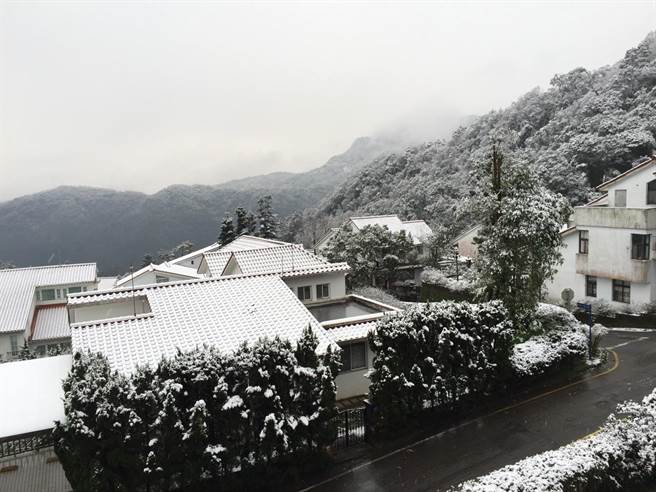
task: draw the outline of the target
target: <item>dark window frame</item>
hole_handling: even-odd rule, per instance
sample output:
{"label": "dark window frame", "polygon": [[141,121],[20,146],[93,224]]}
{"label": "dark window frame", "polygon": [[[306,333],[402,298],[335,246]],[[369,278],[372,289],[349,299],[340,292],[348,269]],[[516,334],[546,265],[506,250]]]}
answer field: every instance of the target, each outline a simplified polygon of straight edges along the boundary
{"label": "dark window frame", "polygon": [[579,233],[579,253],[582,254],[588,254],[589,252],[589,231],[587,230],[580,230]]}
{"label": "dark window frame", "polygon": [[612,301],[630,304],[630,297],[631,283],[627,281],[612,279]]}
{"label": "dark window frame", "polygon": [[597,278],[596,276],[592,276],[586,275],[585,280],[586,297],[597,297]]}
{"label": "dark window frame", "polygon": [[[656,179],[647,183],[647,189],[646,204],[656,204]],[[651,187],[652,189],[649,188]]]}
{"label": "dark window frame", "polygon": [[[362,370],[368,368],[368,354],[367,343],[364,341],[349,342],[351,343],[340,344],[342,365],[341,372]],[[357,345],[358,346],[362,345],[363,349],[363,365],[361,366],[354,367],[353,362],[353,352],[352,347]]]}
{"label": "dark window frame", "polygon": [[317,284],[315,289],[316,293],[316,298],[319,299],[326,299],[330,298],[330,284],[328,283],[325,283],[321,284]]}
{"label": "dark window frame", "polygon": [[[299,286],[297,289],[297,294],[298,298],[302,301],[305,301],[312,300],[312,286]],[[307,296],[305,295],[307,292]]]}
{"label": "dark window frame", "polygon": [[650,260],[650,234],[631,234],[631,259],[638,260]]}

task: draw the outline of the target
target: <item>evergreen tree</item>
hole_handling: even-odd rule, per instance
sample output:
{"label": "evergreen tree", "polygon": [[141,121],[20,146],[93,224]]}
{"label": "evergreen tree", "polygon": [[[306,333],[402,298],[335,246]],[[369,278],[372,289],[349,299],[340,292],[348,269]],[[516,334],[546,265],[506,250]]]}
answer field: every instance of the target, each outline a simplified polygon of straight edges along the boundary
{"label": "evergreen tree", "polygon": [[250,233],[253,232],[249,230],[249,215],[253,216],[242,207],[235,209],[236,225],[235,235],[238,236],[245,233]]}
{"label": "evergreen tree", "polygon": [[272,199],[271,195],[262,196],[258,201],[257,217],[258,225],[258,229],[257,233],[261,238],[274,239],[277,237],[277,231],[278,225],[277,218],[272,209]]}
{"label": "evergreen tree", "polygon": [[37,355],[29,349],[27,342],[28,341],[24,341],[24,345],[23,346],[19,352],[18,357],[19,360],[27,360],[36,359]]}
{"label": "evergreen tree", "polygon": [[143,258],[141,264],[140,268],[144,268],[144,267],[148,266],[154,262],[154,258],[153,257],[150,253],[146,253]]}
{"label": "evergreen tree", "polygon": [[222,223],[221,229],[218,238],[218,243],[222,246],[229,243],[235,239],[235,231],[233,225],[233,219],[228,215],[226,215]]}

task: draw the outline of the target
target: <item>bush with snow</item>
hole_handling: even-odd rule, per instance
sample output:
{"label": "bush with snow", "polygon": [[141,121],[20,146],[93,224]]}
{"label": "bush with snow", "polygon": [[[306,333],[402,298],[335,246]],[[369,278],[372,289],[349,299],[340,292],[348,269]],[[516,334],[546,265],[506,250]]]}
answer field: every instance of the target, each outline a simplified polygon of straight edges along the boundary
{"label": "bush with snow", "polygon": [[533,456],[479,478],[461,484],[456,490],[463,492],[498,492],[569,491],[585,492],[619,490],[626,490],[656,480],[656,389],[640,403],[631,402],[618,406],[619,415],[611,415],[600,431],[592,437],[578,441],[558,449]]}
{"label": "bush with snow", "polygon": [[205,480],[220,480],[223,488],[239,470],[249,486],[248,479],[272,468],[287,458],[299,463],[334,442],[335,388],[334,379],[338,361],[330,350],[323,358],[316,355],[317,340],[309,327],[295,347],[280,339],[262,340],[251,346],[243,346],[233,354],[223,354],[212,348],[199,349],[161,361],[156,369],[142,368],[127,377],[112,371],[106,359],[99,355],[76,353],[70,375],[64,382],[66,423],[57,423],[55,431],[55,449],[74,490],[197,490]]}
{"label": "bush with snow", "polygon": [[428,268],[423,271],[421,275],[421,279],[423,283],[435,285],[445,288],[452,292],[467,293],[473,293],[475,285],[472,281],[470,271],[463,272],[463,273],[458,280],[447,276],[444,272],[436,269]]}
{"label": "bush with snow", "polygon": [[509,360],[513,334],[503,305],[499,302],[475,304],[444,301],[415,307],[386,318],[379,323],[375,332],[369,333],[369,344],[374,353],[373,367],[370,373],[370,398],[378,409],[379,425],[387,427],[403,423],[426,407],[448,407],[463,399],[491,391],[502,378],[502,374],[509,371]]}
{"label": "bush with snow", "polygon": [[[562,307],[548,304],[539,304],[534,317],[534,322],[542,333],[514,346],[510,358],[514,371],[519,378],[540,375],[555,367],[560,367],[584,360],[588,353],[588,328],[577,320],[572,314]],[[597,340],[599,340],[604,331],[597,330]]]}

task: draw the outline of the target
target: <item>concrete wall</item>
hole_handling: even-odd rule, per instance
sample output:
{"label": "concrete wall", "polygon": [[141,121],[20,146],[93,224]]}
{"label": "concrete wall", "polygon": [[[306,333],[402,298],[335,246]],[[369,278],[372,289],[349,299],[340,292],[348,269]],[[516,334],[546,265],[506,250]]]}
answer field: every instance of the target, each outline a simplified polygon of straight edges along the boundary
{"label": "concrete wall", "polygon": [[[168,281],[189,280],[194,277],[189,277],[178,275],[154,271],[148,271],[134,278],[134,286],[150,285],[157,283],[156,277],[160,276],[168,278]],[[129,288],[132,286],[132,282],[128,281],[120,286],[122,288]]]}
{"label": "concrete wall", "polygon": [[547,297],[551,302],[560,303],[562,300],[561,294],[564,289],[569,288],[575,292],[575,299],[579,299],[583,297],[585,293],[585,276],[576,274],[576,255],[578,251],[578,231],[575,231],[563,236],[563,247],[561,251],[564,260],[563,264],[558,267],[558,271],[552,281],[546,283]]}
{"label": "concrete wall", "polygon": [[[343,299],[346,295],[345,272],[335,272],[316,275],[282,279],[296,295],[298,287],[303,286],[311,286],[312,299],[304,301],[305,304],[332,299]],[[326,283],[330,283],[329,291],[330,297],[321,299],[316,299],[316,285]]]}
{"label": "concrete wall", "polygon": [[[367,368],[358,370],[341,372],[336,378],[337,394],[337,400],[356,396],[367,395],[369,391],[370,380],[364,376],[369,371],[373,364],[373,352],[369,349],[368,342],[364,339],[367,349]],[[361,340],[353,340],[357,341]]]}

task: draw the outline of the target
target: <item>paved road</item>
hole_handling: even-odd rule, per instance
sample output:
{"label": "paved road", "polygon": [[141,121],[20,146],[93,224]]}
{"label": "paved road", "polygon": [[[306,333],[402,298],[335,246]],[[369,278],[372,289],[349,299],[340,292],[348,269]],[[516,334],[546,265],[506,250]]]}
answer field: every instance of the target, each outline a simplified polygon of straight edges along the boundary
{"label": "paved road", "polygon": [[608,373],[478,419],[356,466],[320,483],[309,489],[317,491],[411,491],[444,490],[463,481],[486,473],[531,455],[562,446],[596,431],[619,402],[629,399],[640,399],[656,387],[656,332],[613,332],[604,339],[604,345],[613,349],[617,358],[616,367]]}

